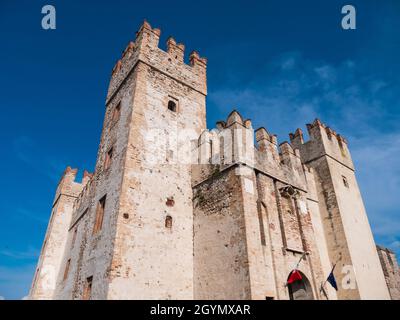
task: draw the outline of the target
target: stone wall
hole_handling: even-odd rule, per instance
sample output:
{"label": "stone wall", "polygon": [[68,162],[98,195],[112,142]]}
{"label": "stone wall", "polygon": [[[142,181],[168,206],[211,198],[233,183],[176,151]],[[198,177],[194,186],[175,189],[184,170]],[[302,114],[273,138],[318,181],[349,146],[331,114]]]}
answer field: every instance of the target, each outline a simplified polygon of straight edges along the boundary
{"label": "stone wall", "polygon": [[389,291],[392,300],[400,300],[400,270],[397,261],[395,253],[389,249],[377,245],[377,250],[378,254],[382,267],[385,278]]}

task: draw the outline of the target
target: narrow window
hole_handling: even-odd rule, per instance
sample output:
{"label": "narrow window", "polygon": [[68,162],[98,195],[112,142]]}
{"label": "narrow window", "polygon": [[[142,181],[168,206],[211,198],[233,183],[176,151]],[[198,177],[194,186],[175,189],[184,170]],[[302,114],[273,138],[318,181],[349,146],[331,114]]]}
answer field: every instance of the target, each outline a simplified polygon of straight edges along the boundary
{"label": "narrow window", "polygon": [[344,176],[342,176],[343,183],[345,187],[349,188],[349,185],[346,177]]}
{"label": "narrow window", "polygon": [[69,271],[71,259],[68,259],[66,265],[64,272],[63,280],[65,281],[67,279]]}
{"label": "narrow window", "polygon": [[110,148],[106,155],[104,164],[104,168],[106,171],[109,167],[110,168],[112,160],[113,152],[113,148]]}
{"label": "narrow window", "polygon": [[93,230],[93,234],[95,234],[100,230],[101,230],[103,222],[105,205],[106,200],[106,196],[105,196],[99,200],[96,211],[96,215],[95,222]]}
{"label": "narrow window", "polygon": [[121,112],[121,102],[119,102],[116,106],[113,111],[112,118],[112,124],[115,124],[119,120]]}
{"label": "narrow window", "polygon": [[266,300],[274,300],[274,297],[270,296],[266,296],[265,299]]}
{"label": "narrow window", "polygon": [[93,276],[91,276],[87,278],[86,281],[83,293],[83,297],[81,298],[84,300],[89,300],[91,299],[91,295],[92,287]]}
{"label": "narrow window", "polygon": [[220,160],[221,164],[224,163],[225,157],[224,147],[225,147],[224,142],[224,140],[225,142],[224,137],[221,136],[219,140],[220,148],[219,147]]}
{"label": "narrow window", "polygon": [[172,221],[173,221],[172,217],[168,215],[165,219],[165,227],[170,229],[171,227],[172,229]]}
{"label": "narrow window", "polygon": [[71,248],[72,248],[74,247],[77,235],[78,226],[77,225],[74,229],[73,237],[72,239]]}
{"label": "narrow window", "polygon": [[264,247],[266,245],[265,232],[263,220],[262,213],[261,209],[259,210],[258,211],[258,218],[259,222],[260,236],[261,243]]}
{"label": "narrow window", "polygon": [[176,102],[175,102],[171,100],[169,100],[168,103],[168,109],[173,112],[176,112],[177,110]]}

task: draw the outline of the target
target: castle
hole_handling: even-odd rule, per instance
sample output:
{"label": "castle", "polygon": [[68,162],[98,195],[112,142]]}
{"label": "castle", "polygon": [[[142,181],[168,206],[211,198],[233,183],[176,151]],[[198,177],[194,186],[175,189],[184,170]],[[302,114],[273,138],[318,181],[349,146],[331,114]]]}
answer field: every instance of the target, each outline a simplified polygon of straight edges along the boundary
{"label": "castle", "polygon": [[[387,262],[389,251],[377,251],[359,190],[350,153],[345,138],[317,120],[307,126],[310,141],[305,141],[300,128],[290,135],[290,141],[278,145],[277,138],[263,127],[253,131],[251,121],[234,111],[212,131],[206,129],[206,72],[207,60],[192,51],[187,65],[184,60],[184,45],[169,37],[166,52],[158,47],[160,31],[145,21],[137,33],[135,41],[129,43],[113,69],[106,101],[106,111],[94,174],[85,171],[81,182],[75,181],[77,170],[67,167],[59,183],[52,207],[52,213],[30,293],[30,299],[352,299],[381,299],[400,298],[398,265],[393,254],[391,265]],[[337,292],[326,280],[333,267],[338,287]],[[288,278],[295,267],[302,279],[288,284]],[[379,257],[387,268],[383,271]]]}

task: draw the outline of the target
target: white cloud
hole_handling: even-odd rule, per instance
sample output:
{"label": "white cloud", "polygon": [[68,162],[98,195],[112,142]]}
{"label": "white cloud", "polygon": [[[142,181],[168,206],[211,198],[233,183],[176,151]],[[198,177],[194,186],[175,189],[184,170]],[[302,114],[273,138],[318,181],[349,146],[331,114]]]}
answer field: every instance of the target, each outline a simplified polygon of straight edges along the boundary
{"label": "white cloud", "polygon": [[6,299],[2,296],[0,296],[0,300],[4,300]]}

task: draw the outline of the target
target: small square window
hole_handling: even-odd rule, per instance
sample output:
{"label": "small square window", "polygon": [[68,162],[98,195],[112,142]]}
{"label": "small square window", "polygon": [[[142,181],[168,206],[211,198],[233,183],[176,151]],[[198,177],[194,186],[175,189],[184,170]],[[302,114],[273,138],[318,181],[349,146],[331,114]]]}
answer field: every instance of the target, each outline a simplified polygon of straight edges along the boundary
{"label": "small square window", "polygon": [[68,259],[66,265],[64,272],[63,280],[65,281],[67,279],[69,271],[71,259]]}
{"label": "small square window", "polygon": [[168,109],[173,112],[177,112],[177,105],[176,101],[170,100],[168,102]]}
{"label": "small square window", "polygon": [[343,183],[345,187],[349,188],[349,185],[346,177],[344,176],[342,176]]}

